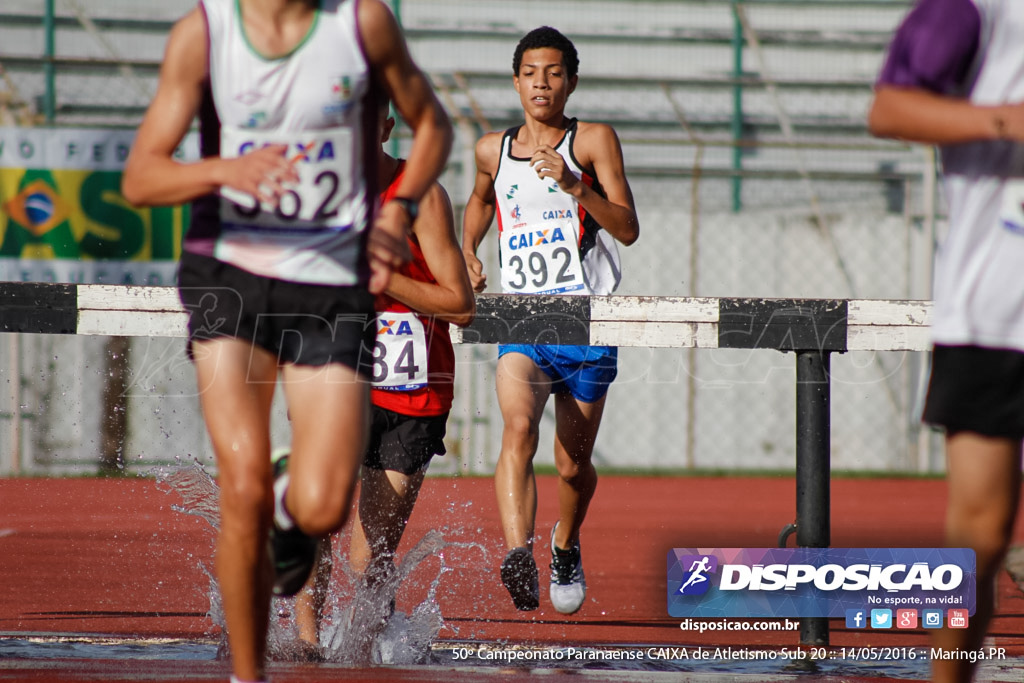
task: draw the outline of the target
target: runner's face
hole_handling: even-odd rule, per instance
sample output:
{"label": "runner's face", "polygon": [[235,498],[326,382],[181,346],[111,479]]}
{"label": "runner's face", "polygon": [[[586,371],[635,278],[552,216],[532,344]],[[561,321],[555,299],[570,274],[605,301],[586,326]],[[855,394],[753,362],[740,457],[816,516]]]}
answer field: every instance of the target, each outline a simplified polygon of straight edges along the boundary
{"label": "runner's face", "polygon": [[539,48],[524,51],[519,73],[514,77],[514,85],[520,96],[522,107],[527,115],[542,121],[561,116],[568,98],[573,91],[577,81],[576,77],[569,78],[566,73],[561,51],[553,48]]}

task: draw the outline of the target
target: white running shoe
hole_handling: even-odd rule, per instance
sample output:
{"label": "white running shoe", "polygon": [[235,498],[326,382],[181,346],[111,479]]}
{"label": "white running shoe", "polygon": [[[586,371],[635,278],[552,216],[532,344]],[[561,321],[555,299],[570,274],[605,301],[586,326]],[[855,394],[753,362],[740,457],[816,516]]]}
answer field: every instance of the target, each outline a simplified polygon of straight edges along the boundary
{"label": "white running shoe", "polygon": [[586,583],[583,569],[579,541],[575,542],[569,550],[561,550],[555,546],[555,533],[557,522],[551,533],[551,550],[552,554],[549,596],[553,605],[558,612],[565,614],[573,614],[580,609],[584,601],[586,593]]}

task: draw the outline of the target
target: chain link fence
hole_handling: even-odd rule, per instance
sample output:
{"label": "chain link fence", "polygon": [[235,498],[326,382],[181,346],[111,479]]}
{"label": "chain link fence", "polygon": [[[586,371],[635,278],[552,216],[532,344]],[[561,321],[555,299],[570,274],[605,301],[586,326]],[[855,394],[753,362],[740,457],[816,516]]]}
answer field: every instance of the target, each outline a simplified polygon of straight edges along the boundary
{"label": "chain link fence", "polygon": [[[416,60],[428,74],[456,126],[457,140],[443,181],[460,217],[473,179],[473,144],[482,133],[519,124],[522,114],[511,81],[511,56],[518,37],[538,25],[554,25],[575,40],[581,56],[580,85],[570,100],[569,114],[616,126],[641,222],[641,239],[622,253],[625,273],[621,294],[664,296],[929,299],[933,244],[943,225],[931,151],[870,138],[864,120],[884,47],[910,2],[893,0],[704,0],[562,0],[483,3],[460,0],[405,0],[394,3]],[[113,459],[127,469],[180,459],[212,460],[182,340],[133,339],[122,361],[128,369],[120,401],[110,399],[112,345],[108,340],[22,336],[0,343],[0,370],[8,388],[0,408],[0,471],[87,472],[110,458],[110,410],[125,410],[125,428]],[[666,470],[789,471],[794,467],[795,357],[766,351],[623,348],[619,378],[611,390],[595,457],[600,466],[642,472]],[[193,0],[141,3],[130,0],[54,0],[50,19],[39,0],[6,0],[0,12],[0,124],[65,126],[136,126],[152,94],[169,25],[194,5]],[[855,352],[832,357],[832,467],[855,471],[928,472],[943,467],[939,441],[919,428],[917,418],[927,359],[924,354]],[[457,396],[449,425],[449,457],[436,459],[432,473],[490,473],[497,458],[502,427],[493,388],[496,347],[459,347]],[[553,414],[545,414],[538,464],[551,464]],[[274,413],[275,443],[289,440],[284,407],[278,401]],[[490,273],[497,272],[497,246],[491,234],[480,249]],[[408,149],[408,133],[399,129],[396,154]]]}

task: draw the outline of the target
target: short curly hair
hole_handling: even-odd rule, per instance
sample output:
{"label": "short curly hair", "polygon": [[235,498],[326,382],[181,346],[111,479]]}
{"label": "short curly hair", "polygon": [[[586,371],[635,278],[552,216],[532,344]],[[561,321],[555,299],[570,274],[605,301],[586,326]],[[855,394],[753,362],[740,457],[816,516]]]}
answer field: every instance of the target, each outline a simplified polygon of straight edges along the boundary
{"label": "short curly hair", "polygon": [[524,53],[528,50],[544,48],[558,49],[562,54],[567,76],[571,78],[577,76],[579,65],[579,60],[577,51],[572,41],[557,30],[548,26],[542,26],[527,33],[518,43],[514,53],[513,62],[513,74],[518,76]]}

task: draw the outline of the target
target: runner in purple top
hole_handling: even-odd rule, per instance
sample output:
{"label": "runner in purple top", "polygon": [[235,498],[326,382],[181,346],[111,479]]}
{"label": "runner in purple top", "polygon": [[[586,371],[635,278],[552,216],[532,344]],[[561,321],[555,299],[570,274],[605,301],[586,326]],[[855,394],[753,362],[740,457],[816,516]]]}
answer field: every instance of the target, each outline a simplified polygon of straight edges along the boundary
{"label": "runner in purple top", "polygon": [[933,632],[933,646],[953,654],[952,658],[932,657],[933,681],[970,681],[976,664],[954,655],[979,649],[993,613],[994,583],[1009,545],[1020,494],[1021,443],[1024,438],[1024,281],[1019,272],[1024,259],[1024,103],[1024,3],[1019,0],[919,0],[897,31],[878,82],[868,126],[875,135],[937,145],[941,151],[944,186],[949,203],[950,230],[937,254],[934,289],[932,370],[923,420],[945,431],[949,491],[946,525],[947,546],[974,548],[977,558],[977,611],[965,627],[951,623]]}

